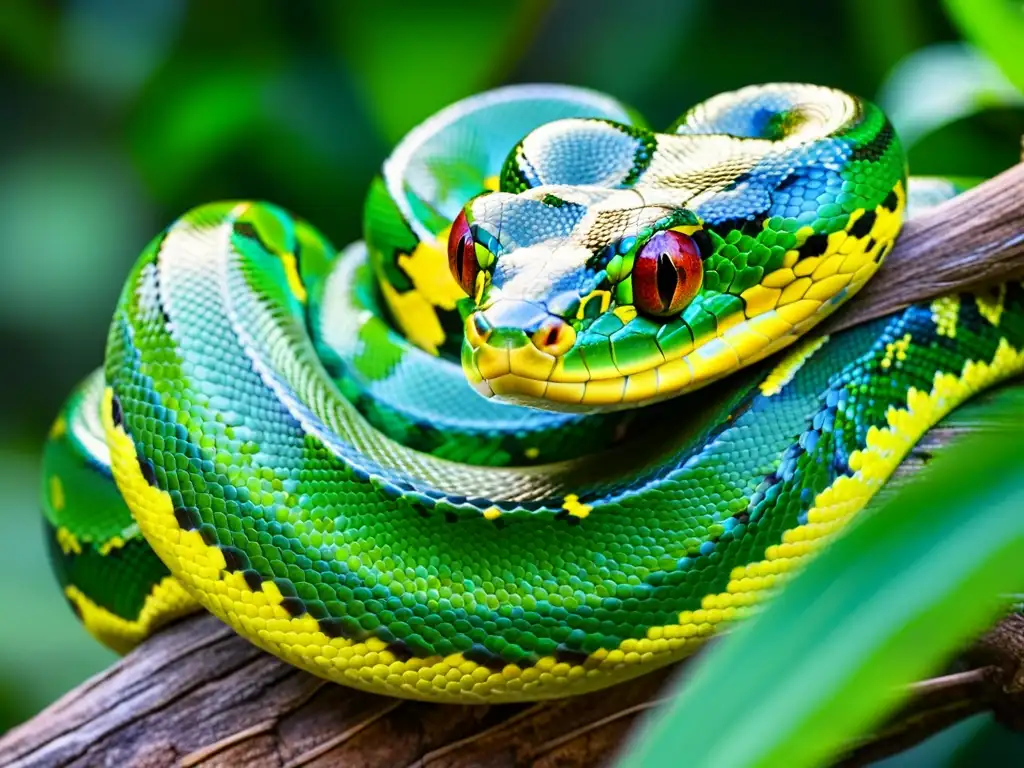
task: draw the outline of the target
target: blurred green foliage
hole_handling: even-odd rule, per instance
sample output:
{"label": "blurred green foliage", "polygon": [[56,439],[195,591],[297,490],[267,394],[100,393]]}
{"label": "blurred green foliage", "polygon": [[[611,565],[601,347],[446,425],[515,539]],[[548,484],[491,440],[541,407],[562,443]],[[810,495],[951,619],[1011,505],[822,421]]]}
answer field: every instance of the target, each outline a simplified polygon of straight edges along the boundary
{"label": "blurred green foliage", "polygon": [[[904,702],[909,684],[941,672],[957,651],[992,624],[1024,589],[1024,455],[1019,449],[1024,420],[1024,388],[1003,389],[967,407],[986,420],[986,430],[940,453],[914,480],[875,504],[757,615],[739,625],[678,678],[673,699],[634,734],[631,750],[625,750],[621,766],[675,766],[680,743],[696,766],[815,766],[833,758]],[[743,715],[743,738],[736,738],[729,727],[750,702],[758,703]]]}
{"label": "blurred green foliage", "polygon": [[[101,360],[107,322],[123,277],[139,250],[159,228],[196,203],[232,196],[271,199],[309,218],[339,246],[358,237],[363,193],[391,145],[415,123],[457,98],[505,82],[548,81],[581,84],[607,92],[637,107],[655,126],[667,124],[690,104],[715,93],[754,82],[794,79],[838,86],[882,101],[908,139],[913,172],[987,177],[1015,162],[1024,130],[1019,47],[1006,37],[1020,30],[1020,3],[990,0],[844,0],[831,3],[690,0],[463,2],[334,3],[227,0],[211,3],[181,0],[4,0],[0,5],[0,327],[0,487],[3,491],[0,577],[0,730],[19,721],[112,660],[77,625],[48,574],[37,524],[39,446],[64,393]],[[964,743],[976,738],[983,725],[963,732]]]}

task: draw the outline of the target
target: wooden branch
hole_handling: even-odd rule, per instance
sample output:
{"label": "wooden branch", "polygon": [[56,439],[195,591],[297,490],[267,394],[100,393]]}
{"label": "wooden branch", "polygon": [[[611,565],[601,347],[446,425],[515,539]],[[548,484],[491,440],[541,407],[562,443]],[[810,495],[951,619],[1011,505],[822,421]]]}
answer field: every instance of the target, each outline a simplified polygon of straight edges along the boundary
{"label": "wooden branch", "polygon": [[979,289],[1010,280],[1024,280],[1024,163],[1020,163],[990,180],[906,223],[891,254],[855,299],[822,324],[821,332],[832,333],[890,313],[914,303],[953,292]]}
{"label": "wooden branch", "polygon": [[[0,737],[0,766],[313,766],[346,765],[383,766],[535,765],[588,766],[608,761],[637,717],[658,704],[676,668],[661,670],[615,688],[579,697],[530,705],[444,706],[381,697],[325,682],[258,650],[211,616],[193,616],[163,631],[111,668],[73,690],[34,719]],[[828,326],[833,331],[952,290],[1024,276],[1024,165],[1020,165],[909,225],[881,272]],[[1024,617],[1010,617],[965,656],[963,668],[914,687],[911,703],[868,741],[852,747],[846,764],[857,764],[903,748],[971,713],[990,708],[1006,723],[1024,728]],[[911,474],[964,429],[999,427],[965,420],[944,423],[929,432],[900,468],[900,478]]]}

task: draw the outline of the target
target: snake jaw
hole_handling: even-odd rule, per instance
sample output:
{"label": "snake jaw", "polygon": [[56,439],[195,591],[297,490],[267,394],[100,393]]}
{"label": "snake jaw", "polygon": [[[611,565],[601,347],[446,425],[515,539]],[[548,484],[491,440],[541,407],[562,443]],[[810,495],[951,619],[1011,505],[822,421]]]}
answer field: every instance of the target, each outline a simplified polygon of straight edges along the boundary
{"label": "snake jaw", "polygon": [[[631,361],[613,347],[617,334],[597,340],[591,332],[573,333],[573,345],[560,355],[552,355],[539,348],[534,339],[519,345],[499,345],[492,343],[493,333],[485,338],[479,333],[480,319],[468,318],[462,359],[464,370],[472,388],[484,397],[545,410],[577,412],[610,411],[650,404],[699,389],[788,345],[831,312],[837,305],[805,301],[730,323],[721,323],[717,332],[692,341],[691,331],[685,332],[689,343],[681,343],[670,333],[655,332],[648,338],[652,351]],[[634,316],[630,320],[641,325],[651,322]],[[660,325],[659,331],[674,328],[674,324]],[[682,321],[679,328],[689,328]]]}

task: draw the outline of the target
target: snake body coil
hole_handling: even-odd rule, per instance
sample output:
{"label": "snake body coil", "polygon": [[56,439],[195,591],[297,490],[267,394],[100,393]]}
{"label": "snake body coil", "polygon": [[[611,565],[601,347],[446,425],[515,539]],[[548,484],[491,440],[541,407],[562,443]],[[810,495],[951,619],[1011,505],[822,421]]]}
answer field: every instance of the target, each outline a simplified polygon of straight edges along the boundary
{"label": "snake body coil", "polygon": [[550,86],[511,87],[459,102],[415,129],[397,148],[367,197],[365,237],[338,254],[312,226],[267,203],[231,202],[202,206],[179,219],[145,249],[127,281],[112,323],[104,368],[73,394],[50,434],[43,483],[51,551],[65,594],[90,631],[115,648],[128,649],[161,624],[201,605],[261,647],[306,670],[341,683],[398,696],[454,702],[534,700],[597,689],[678,659],[771,593],[864,507],[922,433],[971,394],[1024,369],[1024,290],[1014,283],[990,294],[948,296],[831,337],[803,335],[867,282],[892,247],[910,197],[956,193],[946,181],[907,182],[900,144],[884,115],[871,104],[832,89],[769,84],[718,96],[688,111],[667,133],[652,133],[618,102],[585,90]]}

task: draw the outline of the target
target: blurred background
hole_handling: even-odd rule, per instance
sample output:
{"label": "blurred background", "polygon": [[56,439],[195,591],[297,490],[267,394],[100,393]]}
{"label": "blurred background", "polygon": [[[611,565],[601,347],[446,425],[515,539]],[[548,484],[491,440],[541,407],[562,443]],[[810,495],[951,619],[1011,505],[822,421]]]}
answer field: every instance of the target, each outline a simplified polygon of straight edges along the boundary
{"label": "blurred background", "polygon": [[[0,10],[0,490],[0,733],[114,660],[78,627],[47,570],[38,521],[38,457],[45,431],[66,392],[101,361],[106,328],[122,279],[144,243],[173,218],[196,204],[220,198],[249,197],[271,199],[309,218],[339,246],[358,238],[363,192],[392,145],[414,124],[454,100],[501,83],[555,80],[605,91],[638,108],[654,127],[666,125],[691,104],[718,92],[760,81],[797,80],[837,86],[882,102],[908,145],[913,173],[991,176],[1019,160],[1024,122],[1024,5],[1006,0],[848,0],[825,3],[691,0],[352,3],[221,0],[213,4],[178,0],[2,0]],[[984,721],[972,721],[930,748],[943,756],[971,744],[999,750],[999,739]]]}

